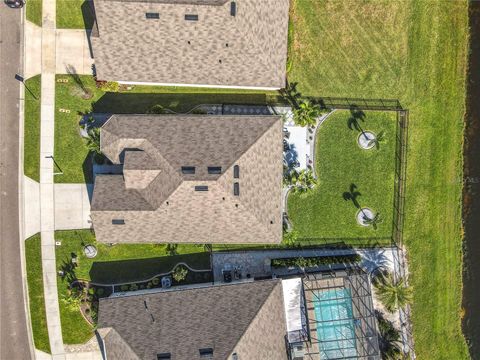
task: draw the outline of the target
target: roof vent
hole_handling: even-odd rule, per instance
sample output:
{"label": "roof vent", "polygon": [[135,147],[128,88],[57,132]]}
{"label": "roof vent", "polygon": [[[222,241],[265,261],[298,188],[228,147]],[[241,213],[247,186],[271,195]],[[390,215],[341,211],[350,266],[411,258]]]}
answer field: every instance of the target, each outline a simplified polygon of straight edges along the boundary
{"label": "roof vent", "polygon": [[208,173],[211,174],[221,174],[222,170],[222,168],[218,166],[209,166],[208,169]]}
{"label": "roof vent", "polygon": [[238,360],[238,357],[237,353],[233,353],[232,356],[232,360]]}
{"label": "roof vent", "polygon": [[200,357],[202,359],[212,359],[213,357],[213,348],[201,348],[203,349],[199,349]]}
{"label": "roof vent", "polygon": [[157,354],[157,360],[170,360],[171,358],[171,353],[161,353]]}
{"label": "roof vent", "polygon": [[195,167],[193,166],[182,166],[181,169],[182,173],[185,174],[195,174]]}
{"label": "roof vent", "polygon": [[240,173],[238,172],[240,172],[239,165],[235,165],[234,168],[234,178],[237,178],[235,179],[239,178]]}
{"label": "roof vent", "polygon": [[145,14],[147,19],[159,19],[159,13],[149,12],[148,12]]}
{"label": "roof vent", "polygon": [[208,186],[204,185],[198,185],[200,186],[195,186],[195,191],[208,191]]}
{"label": "roof vent", "polygon": [[239,184],[240,183],[236,182],[234,184],[234,194],[235,196],[239,196],[240,194],[239,195],[240,190],[239,188]]}
{"label": "roof vent", "polygon": [[231,3],[231,9],[230,9],[231,11],[230,12],[231,16],[236,16],[236,3],[237,2],[233,1]]}
{"label": "roof vent", "polygon": [[196,14],[185,14],[185,20],[190,21],[198,21],[198,15]]}
{"label": "roof vent", "polygon": [[125,220],[123,219],[112,219],[112,224],[115,225],[123,225],[125,224]]}

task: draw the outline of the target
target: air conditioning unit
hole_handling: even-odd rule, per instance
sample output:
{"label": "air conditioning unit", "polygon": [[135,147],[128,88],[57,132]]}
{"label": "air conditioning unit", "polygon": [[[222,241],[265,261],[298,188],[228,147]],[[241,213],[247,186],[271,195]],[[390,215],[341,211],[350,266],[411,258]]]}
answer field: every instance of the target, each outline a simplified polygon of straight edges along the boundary
{"label": "air conditioning unit", "polygon": [[292,360],[303,360],[304,358],[305,352],[303,344],[296,344],[291,347],[291,356]]}

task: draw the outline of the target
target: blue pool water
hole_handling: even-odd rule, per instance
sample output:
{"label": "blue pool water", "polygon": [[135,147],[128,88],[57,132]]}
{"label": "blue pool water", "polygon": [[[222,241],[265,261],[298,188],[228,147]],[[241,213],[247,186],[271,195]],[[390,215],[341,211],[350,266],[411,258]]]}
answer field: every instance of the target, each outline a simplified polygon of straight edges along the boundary
{"label": "blue pool water", "polygon": [[351,293],[350,289],[342,288],[337,288],[332,290],[318,291],[314,297],[314,308],[317,325],[317,333],[319,350],[321,359],[331,359],[354,358],[357,356],[355,333],[355,326],[353,316]]}

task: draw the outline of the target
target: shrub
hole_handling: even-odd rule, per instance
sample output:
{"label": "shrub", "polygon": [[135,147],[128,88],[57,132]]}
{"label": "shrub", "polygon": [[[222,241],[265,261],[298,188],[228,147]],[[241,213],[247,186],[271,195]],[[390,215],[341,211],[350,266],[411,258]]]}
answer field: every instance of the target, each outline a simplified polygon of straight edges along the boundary
{"label": "shrub", "polygon": [[157,277],[156,277],[152,279],[152,284],[155,286],[159,285],[160,281],[161,280]]}
{"label": "shrub", "polygon": [[130,291],[137,291],[138,289],[138,285],[136,284],[131,284],[130,289]]}
{"label": "shrub", "polygon": [[129,288],[128,285],[121,285],[121,291],[128,291]]}
{"label": "shrub", "polygon": [[192,114],[207,114],[207,111],[203,109],[199,108],[196,108],[192,110],[191,113]]}
{"label": "shrub", "polygon": [[88,294],[90,295],[94,295],[95,293],[95,288],[91,287],[88,289]]}
{"label": "shrub", "polygon": [[97,81],[97,87],[101,89],[102,91],[107,92],[118,92],[119,90],[119,84],[118,82],[110,81]]}
{"label": "shrub", "polygon": [[97,296],[101,297],[104,293],[104,289],[102,288],[97,288],[96,291]]}
{"label": "shrub", "polygon": [[356,254],[352,254],[348,255],[330,256],[308,257],[286,258],[272,259],[271,266],[275,268],[282,267],[312,267],[325,265],[340,264],[351,264],[359,262],[361,259],[360,255]]}
{"label": "shrub", "polygon": [[186,279],[188,273],[188,269],[184,266],[180,265],[178,266],[176,266],[174,270],[172,275],[174,280],[178,282],[180,282]]}
{"label": "shrub", "polygon": [[148,112],[146,113],[153,114],[166,114],[167,112],[167,110],[161,105],[157,104],[157,105],[152,106]]}

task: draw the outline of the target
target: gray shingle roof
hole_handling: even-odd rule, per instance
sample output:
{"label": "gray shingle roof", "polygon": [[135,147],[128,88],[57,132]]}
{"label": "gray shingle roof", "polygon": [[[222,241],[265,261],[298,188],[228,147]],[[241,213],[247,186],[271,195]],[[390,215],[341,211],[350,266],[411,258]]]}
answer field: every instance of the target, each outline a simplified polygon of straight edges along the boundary
{"label": "gray shingle roof", "polygon": [[[181,1],[167,0],[144,1],[138,0],[95,0],[96,25],[91,39],[98,79],[133,82],[150,82],[157,83],[251,87],[283,88],[285,84],[286,68],[289,0],[236,0],[237,16],[230,16],[230,1],[218,0],[185,0]],[[198,14],[198,21],[185,21],[185,14]],[[146,19],[146,12],[159,13],[159,19]]]}
{"label": "gray shingle roof", "polygon": [[[282,237],[281,203],[283,162],[282,135],[282,122],[280,116],[138,115],[114,115],[101,129],[101,149],[113,163],[125,162],[123,175],[103,175],[96,178],[91,210],[92,217],[98,240],[106,242],[186,242],[209,243],[279,243]],[[111,226],[112,218],[122,218],[126,220],[123,227]],[[195,166],[195,174],[182,174],[182,166]],[[208,166],[221,167],[220,173],[208,174]],[[239,183],[240,195],[234,195],[234,183]],[[195,191],[195,186],[208,186],[208,191]],[[234,166],[239,166],[240,177],[235,179]],[[138,161],[149,161],[149,164],[137,164]]]}
{"label": "gray shingle roof", "polygon": [[[101,333],[108,333],[104,337],[108,360],[132,358],[131,351],[140,359],[155,360],[158,353],[171,353],[172,359],[200,359],[199,348],[213,348],[213,359],[230,360],[231,353],[236,352],[239,359],[286,360],[285,336],[286,330],[281,283],[280,280],[268,280],[233,285],[211,286],[202,288],[100,299],[98,327]],[[124,349],[119,358],[115,349]]]}

